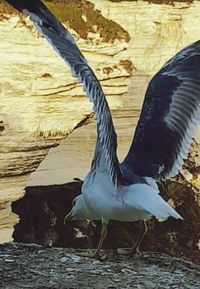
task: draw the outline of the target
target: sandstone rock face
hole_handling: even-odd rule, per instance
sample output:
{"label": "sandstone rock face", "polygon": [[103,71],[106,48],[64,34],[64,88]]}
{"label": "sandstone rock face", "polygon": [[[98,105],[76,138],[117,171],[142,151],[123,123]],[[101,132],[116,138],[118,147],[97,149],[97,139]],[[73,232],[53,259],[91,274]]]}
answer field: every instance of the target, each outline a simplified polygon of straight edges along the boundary
{"label": "sandstone rock face", "polygon": [[[35,170],[46,155],[49,148],[58,145],[61,139],[73,131],[76,126],[91,114],[92,108],[81,87],[72,76],[70,71],[63,62],[48,45],[32,28],[30,22],[22,22],[18,15],[7,16],[0,23],[0,38],[2,39],[0,47],[1,58],[0,63],[1,81],[0,90],[0,103],[1,107],[0,114],[0,175],[1,179],[0,186],[0,207],[10,211],[10,203],[23,196],[29,173]],[[78,43],[81,49],[87,57],[102,83],[112,109],[121,106],[121,97],[127,90],[128,80],[130,73],[119,56],[116,60],[113,55],[117,55],[129,45],[125,42],[114,44],[109,43],[91,44],[91,40],[78,39]],[[7,214],[7,219],[1,226],[2,230],[0,242],[11,240],[13,227],[19,219],[12,213]],[[79,37],[76,32],[72,31],[75,37]]]}
{"label": "sandstone rock face", "polygon": [[[10,211],[11,202],[23,196],[29,174],[35,170],[48,153],[49,149],[58,145],[62,139],[71,133],[77,126],[82,125],[92,112],[92,107],[83,92],[81,87],[71,75],[70,70],[41,37],[35,32],[30,23],[6,8],[5,3],[1,1],[0,34],[0,71],[1,75],[0,86],[0,230],[0,243],[6,242],[11,239],[13,228],[19,218]],[[91,0],[82,7],[80,18],[82,22],[78,25],[71,20],[65,23],[77,40],[79,46],[101,82],[111,107],[115,111],[114,116],[120,138],[119,154],[122,158],[128,148],[133,132],[132,123],[136,124],[145,89],[150,76],[163,65],[165,61],[175,54],[178,50],[194,41],[199,39],[200,9],[200,2],[195,1],[191,4],[185,3],[174,3],[174,6],[150,4],[142,1],[136,2],[128,1],[116,2]],[[78,130],[65,141],[60,148],[56,148],[49,154],[54,157],[46,159],[37,172],[31,176],[28,184],[32,186],[44,184],[59,183],[70,181],[75,177],[83,178],[89,166],[93,148],[90,141],[95,142],[95,125],[90,125],[91,130],[79,134]],[[81,146],[77,154],[77,141],[84,144],[85,139],[90,140],[84,149],[89,151],[85,158],[82,154]],[[55,5],[48,1],[50,8],[61,11],[63,3]],[[79,6],[76,1],[72,0],[74,9]],[[87,29],[88,34],[81,30],[84,24]],[[63,159],[63,151],[67,156],[64,162],[58,161]],[[69,169],[69,157],[74,170]],[[76,170],[76,162],[80,163],[79,170]],[[79,10],[75,10],[75,15],[78,15]],[[136,77],[130,79],[131,74]],[[103,29],[108,34],[103,34]]]}
{"label": "sandstone rock face", "polygon": [[128,54],[137,72],[141,72],[142,76],[144,74],[151,75],[155,73],[168,59],[185,46],[199,39],[199,20],[200,6],[199,1],[195,1],[191,3],[184,1],[179,3],[171,0],[172,5],[168,5],[164,4],[160,5],[151,3],[151,5],[145,1],[121,1],[117,3],[115,2],[104,0],[100,1],[92,0],[95,6],[95,8],[100,10],[103,16],[116,22],[124,28],[130,34],[130,40],[128,50],[125,54]]}

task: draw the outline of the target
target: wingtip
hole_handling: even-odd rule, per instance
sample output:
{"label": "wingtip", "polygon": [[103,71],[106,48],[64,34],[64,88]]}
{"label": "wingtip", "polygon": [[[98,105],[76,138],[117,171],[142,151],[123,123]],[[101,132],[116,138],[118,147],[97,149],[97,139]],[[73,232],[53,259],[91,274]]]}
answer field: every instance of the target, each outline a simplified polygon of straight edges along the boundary
{"label": "wingtip", "polygon": [[178,215],[179,216],[175,219],[179,219],[183,221],[184,219],[181,215],[177,213]]}

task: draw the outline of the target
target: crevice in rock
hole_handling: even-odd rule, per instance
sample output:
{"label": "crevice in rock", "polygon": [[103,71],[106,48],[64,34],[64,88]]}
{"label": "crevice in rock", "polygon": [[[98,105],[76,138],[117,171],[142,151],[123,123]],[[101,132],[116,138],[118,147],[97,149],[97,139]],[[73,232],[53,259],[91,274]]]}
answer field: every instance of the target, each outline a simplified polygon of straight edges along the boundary
{"label": "crevice in rock", "polygon": [[[70,211],[73,198],[80,193],[82,182],[78,181],[67,184],[35,187],[27,187],[25,197],[13,203],[12,210],[20,216],[20,221],[15,227],[14,236],[14,241],[26,243],[36,243],[46,247],[50,246],[80,248],[96,248],[99,239],[101,226],[100,222],[76,221],[64,225],[63,221],[66,214]],[[175,182],[169,182],[164,186],[166,190],[162,190],[162,194],[166,200],[170,200],[179,213],[184,217],[184,221],[176,220],[169,218],[167,221],[159,222],[153,219],[149,222],[149,230],[146,237],[143,242],[141,248],[142,251],[153,251],[162,252],[196,262],[200,262],[200,253],[198,245],[200,237],[200,227],[199,223],[200,213],[200,209],[192,188]],[[109,225],[108,234],[103,247],[114,249],[121,247],[130,247],[137,239],[140,233],[142,227],[140,222],[123,222],[111,221]],[[176,189],[176,194],[173,193]]]}
{"label": "crevice in rock", "polygon": [[5,128],[3,122],[4,121],[0,121],[0,132],[2,132]]}

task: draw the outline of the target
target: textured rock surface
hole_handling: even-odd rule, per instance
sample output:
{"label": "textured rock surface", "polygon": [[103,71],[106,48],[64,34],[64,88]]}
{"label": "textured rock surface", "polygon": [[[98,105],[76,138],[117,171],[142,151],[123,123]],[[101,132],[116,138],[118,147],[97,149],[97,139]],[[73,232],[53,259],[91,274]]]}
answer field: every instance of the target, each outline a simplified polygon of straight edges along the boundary
{"label": "textured rock surface", "polygon": [[[190,4],[189,1],[181,1],[177,2],[173,1],[148,1],[152,3],[150,4],[146,1],[121,1],[117,3],[115,2],[104,0],[100,1],[92,0],[96,8],[100,10],[103,16],[116,22],[122,26],[125,30],[129,32],[130,40],[127,52],[136,70],[142,74],[147,74],[152,75],[171,57],[179,50],[185,46],[199,39],[199,28],[200,20],[199,16],[200,10],[200,5],[199,1],[194,1]],[[173,3],[173,5],[169,5],[163,4],[159,5],[151,2],[164,3]]]}
{"label": "textured rock surface", "polygon": [[157,253],[144,253],[139,256],[134,256],[130,259],[121,257],[109,250],[107,260],[103,262],[86,257],[80,256],[86,252],[69,249],[59,249],[53,248],[44,250],[41,246],[26,246],[14,243],[14,244],[0,246],[0,287],[6,289],[21,289],[25,288],[36,289],[42,288],[45,289],[49,288],[54,289],[76,289],[81,288],[85,289],[94,288],[98,289],[102,288],[109,289],[127,288],[169,289],[173,288],[198,289],[200,282],[200,267],[189,262],[185,262],[179,259],[170,257],[168,255]]}
{"label": "textured rock surface", "polygon": [[[77,125],[81,125],[91,112],[91,106],[83,93],[81,88],[72,77],[70,71],[56,55],[46,42],[38,36],[27,21],[15,14],[0,0],[0,70],[1,76],[0,87],[0,213],[1,242],[10,240],[14,225],[18,220],[17,216],[11,213],[10,203],[23,195],[29,173],[35,170],[48,152],[49,148],[58,145],[61,139],[73,131]],[[69,10],[69,16],[61,13],[64,4],[60,2],[54,5],[54,1],[46,1],[69,26],[76,38],[81,49],[88,59],[92,67],[101,81],[110,104],[115,111],[115,120],[120,137],[121,144],[119,154],[123,156],[128,147],[132,133],[132,122],[135,123],[139,113],[139,109],[147,81],[146,77],[139,79],[138,75],[135,82],[131,80],[128,96],[123,95],[127,92],[127,86],[133,66],[134,75],[152,74],[170,57],[182,47],[199,38],[199,23],[200,3],[195,0],[192,4],[186,3],[174,3],[174,6],[150,4],[146,2],[124,1],[119,2],[103,1],[81,2],[73,0],[64,2],[68,8],[73,7],[74,11]],[[55,149],[40,167],[40,172],[31,177],[29,184],[34,185],[38,184],[63,183],[70,181],[75,177],[83,178],[89,166],[92,152],[91,142],[95,137],[95,129],[92,124],[92,130],[86,130],[87,134],[78,131],[58,148]],[[192,166],[197,169],[195,184],[199,186],[197,157],[193,156]],[[84,157],[81,153],[82,149],[81,138],[89,140],[88,147],[83,143],[86,152]],[[79,145],[79,154],[75,154],[73,149],[77,149],[77,138]],[[123,106],[123,102],[129,106],[115,110]],[[64,151],[67,158],[61,157]],[[59,158],[64,161],[58,165]],[[69,171],[69,155],[71,164]],[[78,171],[76,163],[80,163]],[[71,17],[68,22],[66,17]],[[137,81],[137,89],[134,88]],[[188,176],[188,170],[184,173]]]}

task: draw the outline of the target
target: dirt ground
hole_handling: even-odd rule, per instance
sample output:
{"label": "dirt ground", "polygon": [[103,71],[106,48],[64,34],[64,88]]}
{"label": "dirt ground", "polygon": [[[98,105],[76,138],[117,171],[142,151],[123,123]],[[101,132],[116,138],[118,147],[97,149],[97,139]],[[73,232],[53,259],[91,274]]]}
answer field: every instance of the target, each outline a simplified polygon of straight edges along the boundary
{"label": "dirt ground", "polygon": [[107,289],[126,288],[140,288],[157,289],[188,288],[196,289],[200,288],[200,266],[183,260],[159,253],[142,253],[129,258],[125,256],[121,257],[112,251],[106,251],[108,255],[105,261],[96,260],[89,257],[80,256],[87,251],[85,250],[54,248],[49,248],[45,249],[41,246],[32,244],[26,245],[18,243],[13,243],[0,246],[0,288],[5,289],[21,289],[25,288],[34,289],[76,289],[80,288],[85,289],[94,288],[98,289],[103,288]]}

